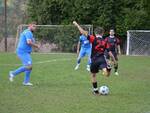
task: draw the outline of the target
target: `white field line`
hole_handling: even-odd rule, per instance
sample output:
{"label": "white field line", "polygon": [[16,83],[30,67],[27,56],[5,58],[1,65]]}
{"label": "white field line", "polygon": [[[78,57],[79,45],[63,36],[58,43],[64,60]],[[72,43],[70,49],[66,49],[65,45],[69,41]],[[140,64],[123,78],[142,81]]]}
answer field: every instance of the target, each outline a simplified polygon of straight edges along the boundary
{"label": "white field line", "polygon": [[[38,61],[34,63],[33,61],[33,64],[41,64],[54,62],[61,61],[69,61],[73,59],[52,59],[52,60]],[[0,64],[0,66],[18,66],[23,64]]]}
{"label": "white field line", "polygon": [[55,54],[53,55],[57,54],[61,55],[59,54],[68,55],[75,55],[77,53],[62,53],[60,52],[56,53],[58,52],[54,53],[56,52],[52,53],[54,52],[50,53],[46,53],[42,52],[44,53],[40,52],[32,52],[32,54],[46,54],[44,55],[48,54],[47,55],[51,54]]}
{"label": "white field line", "polygon": [[33,63],[34,64],[40,64],[53,62],[62,61],[70,61],[72,59],[51,59],[53,60],[40,61]]}
{"label": "white field line", "polygon": [[[50,53],[42,52],[32,52],[32,54],[38,54],[43,55],[41,54],[45,55],[49,55],[53,54],[56,55],[54,54],[58,55],[56,54],[60,55],[62,54],[63,55],[76,55],[76,53],[67,53],[55,52],[48,52]],[[6,54],[16,54],[16,52],[9,52]],[[0,53],[4,53],[6,52],[2,52]]]}

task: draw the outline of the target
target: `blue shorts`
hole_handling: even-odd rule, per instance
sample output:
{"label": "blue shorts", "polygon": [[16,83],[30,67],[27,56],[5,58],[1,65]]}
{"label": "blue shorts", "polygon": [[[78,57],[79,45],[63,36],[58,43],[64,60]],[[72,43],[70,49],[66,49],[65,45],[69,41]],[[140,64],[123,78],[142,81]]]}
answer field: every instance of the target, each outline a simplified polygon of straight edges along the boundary
{"label": "blue shorts", "polygon": [[23,65],[28,66],[28,65],[32,65],[32,59],[30,53],[26,52],[17,51],[17,54],[20,59],[21,60]]}
{"label": "blue shorts", "polygon": [[79,58],[83,58],[86,54],[88,57],[91,57],[91,48],[84,48],[82,46],[79,54]]}

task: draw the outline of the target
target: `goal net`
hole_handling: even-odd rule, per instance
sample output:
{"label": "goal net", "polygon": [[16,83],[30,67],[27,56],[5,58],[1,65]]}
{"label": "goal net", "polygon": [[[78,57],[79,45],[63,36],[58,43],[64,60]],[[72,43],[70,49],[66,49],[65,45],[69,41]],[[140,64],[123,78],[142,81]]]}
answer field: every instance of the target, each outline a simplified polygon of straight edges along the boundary
{"label": "goal net", "polygon": [[[37,42],[40,43],[41,47],[39,50],[34,49],[36,50],[33,51],[40,52],[72,52],[76,51],[77,42],[78,42],[80,34],[79,30],[73,25],[35,25],[37,26],[37,30],[35,31],[34,36]],[[17,33],[16,42],[15,46],[16,44],[17,46],[18,38],[23,30],[27,29],[28,25],[19,25],[18,28]],[[91,34],[93,33],[93,26],[91,25],[81,25],[82,28],[86,30]]]}
{"label": "goal net", "polygon": [[126,55],[140,55],[149,56],[150,54],[150,30],[131,30],[127,31],[127,44]]}

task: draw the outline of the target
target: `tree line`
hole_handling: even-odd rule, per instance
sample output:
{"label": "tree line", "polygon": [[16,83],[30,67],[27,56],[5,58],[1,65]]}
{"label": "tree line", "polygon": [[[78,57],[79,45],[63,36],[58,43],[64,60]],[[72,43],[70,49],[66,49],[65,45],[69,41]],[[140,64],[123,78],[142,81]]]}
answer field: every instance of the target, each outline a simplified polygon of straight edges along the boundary
{"label": "tree line", "polygon": [[126,34],[127,30],[138,29],[142,29],[142,30],[146,29],[150,29],[150,1],[148,0],[28,0],[27,5],[27,13],[28,17],[27,21],[31,21],[34,20],[38,22],[38,24],[61,24],[65,25],[72,24],[72,21],[75,20],[81,24],[91,24],[95,26],[101,26],[106,30],[105,35],[108,35],[109,29],[115,29],[117,35],[120,37],[124,44],[125,44],[126,38]]}
{"label": "tree line", "polygon": [[38,22],[38,24],[64,24],[64,25],[68,24],[72,24],[72,21],[75,20],[82,24],[91,24],[95,26],[100,26],[104,27],[107,32],[110,28],[114,28],[116,30],[117,34],[123,37],[127,36],[126,35],[126,31],[132,29],[149,29],[150,27],[150,1],[148,0],[97,0],[28,0],[27,5],[27,12],[29,17],[27,21],[34,20]]}
{"label": "tree line", "polygon": [[[84,25],[85,24],[90,24],[96,26],[101,26],[106,30],[105,34],[108,35],[108,32],[110,28],[114,28],[115,29],[117,34],[123,41],[123,43],[125,43],[126,37],[126,32],[127,30],[136,29],[150,29],[150,1],[148,0],[94,0],[19,0],[11,1],[13,0],[8,0],[8,9],[7,13],[8,17],[7,23],[8,29],[8,35],[14,34],[15,35],[16,34],[16,30],[18,25],[23,23],[27,23],[31,21],[37,21],[39,25],[40,24],[49,24],[53,25],[53,24],[57,25],[61,24],[62,25],[72,25],[72,21],[75,20],[79,23]],[[0,32],[0,37],[3,37],[4,29],[4,5],[2,0],[0,0],[0,22],[2,26],[0,29],[1,33]],[[66,42],[67,38],[65,38],[65,33],[62,38],[62,39],[57,38],[57,41],[62,45],[60,48],[65,46],[71,43],[76,43],[77,39],[72,41],[70,37],[68,44],[63,44]],[[44,38],[42,37],[37,37],[40,38]],[[42,35],[44,34],[40,34],[40,36]],[[56,40],[56,36],[54,39]],[[52,38],[51,41],[53,40]]]}

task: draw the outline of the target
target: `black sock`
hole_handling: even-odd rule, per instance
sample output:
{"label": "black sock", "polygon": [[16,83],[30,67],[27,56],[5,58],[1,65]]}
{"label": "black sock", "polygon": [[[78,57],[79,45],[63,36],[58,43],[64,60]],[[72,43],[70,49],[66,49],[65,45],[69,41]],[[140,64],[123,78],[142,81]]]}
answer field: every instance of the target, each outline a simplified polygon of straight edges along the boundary
{"label": "black sock", "polygon": [[93,84],[93,88],[97,88],[97,82],[96,82],[91,83]]}
{"label": "black sock", "polygon": [[95,93],[98,93],[97,82],[94,82],[92,83],[93,87]]}
{"label": "black sock", "polygon": [[114,67],[114,71],[117,72],[118,68],[118,64],[117,63]]}

